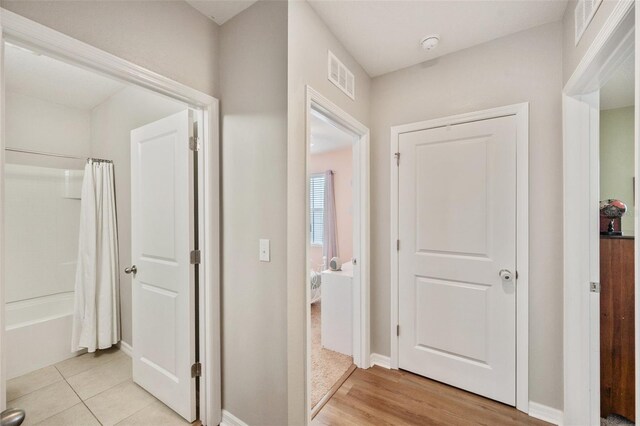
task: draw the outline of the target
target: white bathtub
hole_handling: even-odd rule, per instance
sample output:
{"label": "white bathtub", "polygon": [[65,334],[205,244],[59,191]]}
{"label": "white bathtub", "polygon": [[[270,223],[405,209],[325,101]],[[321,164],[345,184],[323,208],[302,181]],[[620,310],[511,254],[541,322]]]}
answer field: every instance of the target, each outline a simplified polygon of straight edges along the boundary
{"label": "white bathtub", "polygon": [[7,344],[7,352],[6,356],[8,379],[13,378],[56,363],[79,354],[79,352],[71,352],[72,317],[74,304],[74,292],[66,292],[22,301],[7,303],[5,311]]}

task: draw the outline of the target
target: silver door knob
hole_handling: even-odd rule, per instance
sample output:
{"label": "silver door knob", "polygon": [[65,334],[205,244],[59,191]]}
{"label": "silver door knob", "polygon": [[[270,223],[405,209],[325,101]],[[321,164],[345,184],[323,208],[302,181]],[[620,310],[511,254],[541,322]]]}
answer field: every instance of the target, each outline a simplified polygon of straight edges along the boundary
{"label": "silver door knob", "polygon": [[501,269],[499,272],[499,276],[500,276],[502,280],[507,281],[511,281],[513,277],[513,275],[509,270],[505,269]]}
{"label": "silver door knob", "polygon": [[131,267],[125,268],[124,272],[127,274],[129,274],[133,273],[135,275],[137,273],[137,269],[136,265],[132,265]]}
{"label": "silver door knob", "polygon": [[18,426],[22,424],[25,419],[26,415],[24,410],[11,408],[4,411],[0,414],[0,419],[2,426]]}

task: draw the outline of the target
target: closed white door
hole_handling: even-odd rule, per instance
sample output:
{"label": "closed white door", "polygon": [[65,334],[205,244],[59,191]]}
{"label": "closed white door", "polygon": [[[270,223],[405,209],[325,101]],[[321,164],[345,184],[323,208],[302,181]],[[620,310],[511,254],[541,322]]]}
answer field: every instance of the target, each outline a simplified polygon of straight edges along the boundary
{"label": "closed white door", "polygon": [[132,260],[138,270],[133,275],[132,315],[133,329],[133,380],[187,420],[195,421],[195,382],[191,376],[191,367],[195,360],[194,321],[194,274],[190,262],[193,230],[192,163],[189,139],[192,119],[188,110],[176,114],[131,131],[132,231]]}
{"label": "closed white door", "polygon": [[516,266],[516,120],[514,116],[498,118],[402,134],[399,138],[400,159],[399,168],[399,367],[507,404],[515,405],[516,389],[516,280],[514,275]]}

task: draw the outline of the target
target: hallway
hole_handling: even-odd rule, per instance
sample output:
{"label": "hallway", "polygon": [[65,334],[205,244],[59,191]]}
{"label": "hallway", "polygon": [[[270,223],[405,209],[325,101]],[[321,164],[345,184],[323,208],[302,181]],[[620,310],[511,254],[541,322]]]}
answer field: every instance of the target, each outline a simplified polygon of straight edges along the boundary
{"label": "hallway", "polygon": [[402,370],[387,370],[377,365],[367,370],[357,369],[334,395],[313,420],[312,424],[337,426],[356,425],[490,425],[547,425],[547,423],[533,418],[511,407]]}

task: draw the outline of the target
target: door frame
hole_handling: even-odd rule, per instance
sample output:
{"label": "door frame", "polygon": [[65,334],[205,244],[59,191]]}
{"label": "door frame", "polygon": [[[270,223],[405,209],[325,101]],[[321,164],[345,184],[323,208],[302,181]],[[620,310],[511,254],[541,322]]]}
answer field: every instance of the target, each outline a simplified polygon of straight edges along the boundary
{"label": "door frame", "polygon": [[[563,356],[564,396],[564,424],[600,425],[600,300],[599,293],[590,291],[590,282],[600,282],[599,267],[599,91],[618,66],[635,51],[635,174],[639,176],[640,160],[639,124],[640,78],[640,35],[635,30],[635,23],[640,17],[640,8],[634,8],[634,0],[619,0],[563,89],[563,130],[564,212],[563,226],[564,252]],[[635,349],[636,366],[640,365],[640,315],[640,246],[637,238],[635,244],[635,322],[636,326]],[[640,395],[636,391],[636,412],[640,412]],[[635,198],[640,197],[640,187],[635,188]],[[636,390],[638,386],[639,371],[636,367]],[[637,213],[635,219],[636,230],[640,223]]]}
{"label": "door frame", "polygon": [[517,121],[516,162],[517,171],[516,218],[517,225],[516,234],[516,269],[517,273],[516,298],[516,408],[528,414],[529,408],[528,390],[529,370],[528,366],[529,334],[529,165],[529,104],[527,102],[512,105],[407,124],[392,126],[390,134],[390,162],[391,180],[390,215],[391,230],[390,239],[391,281],[390,304],[390,339],[391,347],[390,368],[399,370],[399,338],[397,334],[397,327],[399,323],[399,253],[397,247],[399,236],[399,172],[398,161],[395,154],[399,151],[399,138],[400,134],[508,116],[515,116]]}
{"label": "door frame", "polygon": [[[0,31],[2,35],[0,71],[1,91],[0,114],[0,224],[4,216],[4,164],[5,160],[4,113],[4,41],[35,49],[55,58],[135,85],[186,103],[203,117],[202,127],[204,131],[198,159],[200,173],[198,181],[200,246],[202,253],[200,268],[200,329],[199,333],[202,370],[200,390],[200,418],[204,424],[217,425],[221,420],[220,310],[220,273],[219,136],[219,103],[216,98],[165,77],[5,9],[0,9]],[[5,378],[6,358],[4,348],[6,344],[4,318],[5,314],[4,277],[0,274],[0,378],[0,410],[6,409],[6,385]],[[0,271],[4,257],[4,231],[0,226]]]}
{"label": "door frame", "polygon": [[[360,266],[360,286],[354,285],[353,290],[353,360],[358,368],[368,368],[370,364],[370,191],[369,179],[370,173],[370,133],[369,129],[307,84],[306,91],[305,124],[306,160],[305,170],[306,188],[305,194],[306,230],[310,227],[309,184],[308,180],[311,155],[309,147],[311,142],[310,126],[312,110],[317,110],[330,119],[354,133],[358,138],[354,146],[354,160],[357,159],[358,170],[353,169],[353,176],[358,176],[359,188],[358,186],[360,214],[353,218],[354,229],[359,228],[359,256],[357,260]],[[310,286],[305,281],[306,339],[306,354],[305,358],[306,368],[306,385],[305,394],[308,424],[311,420],[311,329]],[[306,231],[306,244],[305,267],[308,276],[310,235]]]}

